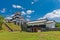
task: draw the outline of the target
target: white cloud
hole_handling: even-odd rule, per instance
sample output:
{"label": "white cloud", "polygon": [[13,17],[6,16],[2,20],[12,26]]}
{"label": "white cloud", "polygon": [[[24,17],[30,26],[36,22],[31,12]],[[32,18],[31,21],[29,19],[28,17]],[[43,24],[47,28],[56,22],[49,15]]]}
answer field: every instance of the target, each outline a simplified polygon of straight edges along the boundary
{"label": "white cloud", "polygon": [[27,18],[31,18],[31,16],[27,15]]}
{"label": "white cloud", "polygon": [[48,13],[43,17],[45,18],[59,18],[60,16],[60,9],[56,9],[58,10],[53,10],[52,12]]}
{"label": "white cloud", "polygon": [[22,6],[13,4],[12,7],[15,8],[22,8],[23,10],[23,7]]}
{"label": "white cloud", "polygon": [[30,19],[25,19],[28,21],[30,21]]}
{"label": "white cloud", "polygon": [[1,13],[5,13],[6,9],[7,8],[3,8],[1,11],[0,9]]}
{"label": "white cloud", "polygon": [[12,19],[12,17],[16,14],[12,14],[12,15],[9,16],[8,14],[5,19]]}
{"label": "white cloud", "polygon": [[4,19],[12,19],[12,17],[7,17]]}
{"label": "white cloud", "polygon": [[20,15],[24,15],[27,14],[23,11],[21,11],[22,14]]}
{"label": "white cloud", "polygon": [[30,14],[36,11],[33,10],[27,10],[26,13],[28,14]]}
{"label": "white cloud", "polygon": [[48,13],[44,16],[40,18],[38,18],[38,20],[42,19],[46,19],[47,18],[49,20],[55,20],[56,22],[60,22],[60,9],[56,9],[58,10],[53,10],[53,11]]}
{"label": "white cloud", "polygon": [[35,12],[34,10],[28,10],[24,11],[21,11],[21,15],[29,15]]}
{"label": "white cloud", "polygon": [[60,0],[58,0],[59,1],[60,3]]}
{"label": "white cloud", "polygon": [[22,8],[22,6],[18,5],[17,4],[17,8]]}
{"label": "white cloud", "polygon": [[12,5],[13,8],[17,8],[16,5]]}
{"label": "white cloud", "polygon": [[34,2],[38,2],[40,0],[34,0]]}
{"label": "white cloud", "polygon": [[30,3],[33,4],[39,1],[40,0],[34,0]]}
{"label": "white cloud", "polygon": [[36,2],[31,2],[31,4],[34,4]]}
{"label": "white cloud", "polygon": [[16,14],[12,14],[11,17],[12,17]]}
{"label": "white cloud", "polygon": [[47,18],[41,17],[36,20],[45,19]]}

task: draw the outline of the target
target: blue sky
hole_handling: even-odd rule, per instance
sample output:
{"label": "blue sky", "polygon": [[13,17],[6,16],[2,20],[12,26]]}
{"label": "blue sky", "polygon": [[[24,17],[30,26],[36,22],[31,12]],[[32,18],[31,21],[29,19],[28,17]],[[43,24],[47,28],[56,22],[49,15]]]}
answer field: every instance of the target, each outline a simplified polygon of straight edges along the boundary
{"label": "blue sky", "polygon": [[[7,17],[12,15],[13,13],[14,15],[14,12],[18,11],[22,12],[24,17],[28,20],[35,20],[39,18],[41,18],[46,15],[46,14],[54,11],[55,10],[60,9],[60,0],[0,0],[0,15],[2,15],[6,17],[7,15]],[[60,16],[60,15],[59,14],[59,16]]]}

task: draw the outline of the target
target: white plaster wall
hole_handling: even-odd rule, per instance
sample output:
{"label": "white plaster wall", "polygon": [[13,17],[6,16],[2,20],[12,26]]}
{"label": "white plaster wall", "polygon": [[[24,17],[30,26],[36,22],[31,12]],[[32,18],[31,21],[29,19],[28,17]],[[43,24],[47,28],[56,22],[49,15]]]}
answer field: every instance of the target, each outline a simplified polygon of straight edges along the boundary
{"label": "white plaster wall", "polygon": [[46,26],[46,27],[51,28],[55,28],[55,22],[51,23],[47,23]]}

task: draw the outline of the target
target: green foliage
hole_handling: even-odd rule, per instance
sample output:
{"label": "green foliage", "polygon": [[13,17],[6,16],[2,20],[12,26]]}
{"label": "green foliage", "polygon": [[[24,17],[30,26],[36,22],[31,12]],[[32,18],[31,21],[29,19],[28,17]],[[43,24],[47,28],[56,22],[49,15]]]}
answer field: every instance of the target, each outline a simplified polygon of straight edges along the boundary
{"label": "green foliage", "polygon": [[2,25],[4,20],[4,17],[0,15],[0,31],[2,29]]}
{"label": "green foliage", "polygon": [[4,17],[0,15],[0,24],[2,24],[4,20]]}
{"label": "green foliage", "polygon": [[56,23],[56,27],[59,27],[60,29],[60,23]]}
{"label": "green foliage", "polygon": [[4,17],[0,15],[0,20],[3,20],[4,18]]}
{"label": "green foliage", "polygon": [[0,20],[0,25],[3,24],[3,20]]}

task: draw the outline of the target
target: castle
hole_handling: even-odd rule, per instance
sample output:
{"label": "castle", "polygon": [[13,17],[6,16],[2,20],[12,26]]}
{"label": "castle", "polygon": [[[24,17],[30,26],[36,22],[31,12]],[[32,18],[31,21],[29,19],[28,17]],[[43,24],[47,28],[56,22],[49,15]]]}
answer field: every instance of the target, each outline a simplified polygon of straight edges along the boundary
{"label": "castle", "polygon": [[22,30],[23,31],[36,32],[40,32],[42,30],[40,29],[49,28],[55,28],[55,21],[51,21],[46,19],[42,19],[34,21],[30,21],[28,22],[22,17],[20,12],[16,12],[12,17],[11,19],[7,19],[6,18],[7,22],[12,22],[17,25],[21,26]]}

